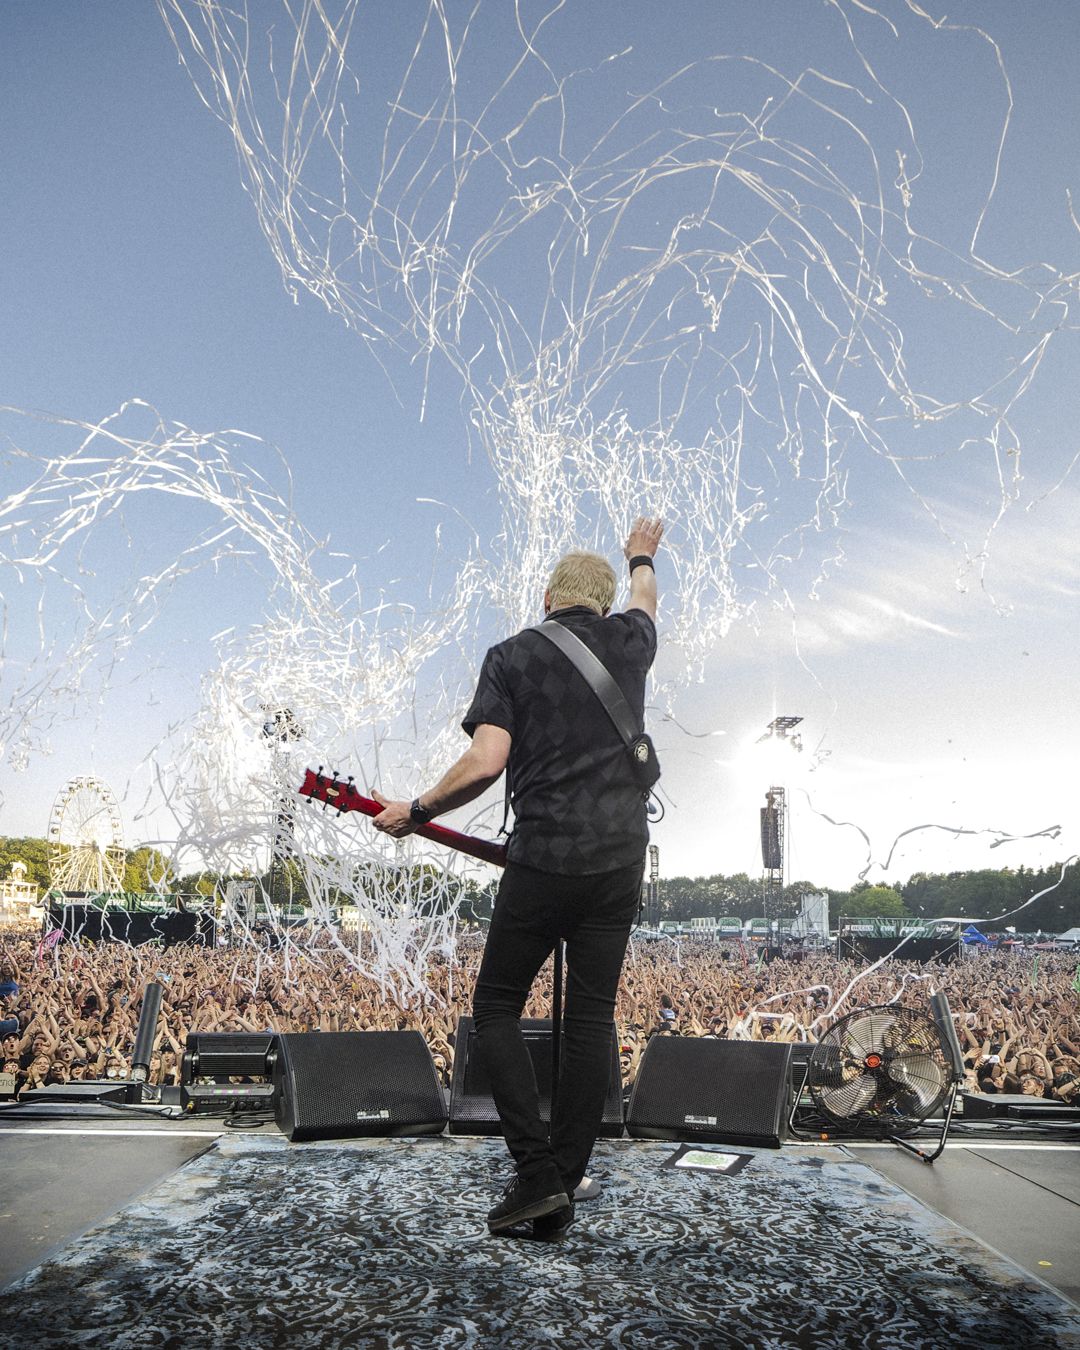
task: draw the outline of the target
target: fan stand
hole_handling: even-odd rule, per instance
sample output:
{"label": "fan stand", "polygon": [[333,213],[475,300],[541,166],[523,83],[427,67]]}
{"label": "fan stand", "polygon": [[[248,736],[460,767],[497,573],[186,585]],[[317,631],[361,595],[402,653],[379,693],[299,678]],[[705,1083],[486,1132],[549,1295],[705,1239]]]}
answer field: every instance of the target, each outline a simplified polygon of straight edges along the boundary
{"label": "fan stand", "polygon": [[[944,1150],[954,1113],[959,1084],[954,1078],[949,1094],[942,1128],[937,1145],[930,1154],[900,1136],[886,1133],[872,1142],[891,1142],[918,1157],[927,1165],[932,1165]],[[813,1134],[798,1127],[796,1123],[809,1072],[809,1065],[803,1072],[801,1081],[796,1090],[788,1124],[789,1134],[800,1140],[836,1141],[841,1143],[868,1137],[854,1134],[845,1137],[840,1127],[837,1132],[827,1129]]]}
{"label": "fan stand", "polygon": [[885,1138],[916,1156],[927,1165],[931,1165],[944,1150],[950,1128],[956,1101],[958,1087],[958,1083],[954,1080],[951,1086],[945,1115],[937,1146],[932,1153],[928,1153],[901,1137],[888,1134]]}

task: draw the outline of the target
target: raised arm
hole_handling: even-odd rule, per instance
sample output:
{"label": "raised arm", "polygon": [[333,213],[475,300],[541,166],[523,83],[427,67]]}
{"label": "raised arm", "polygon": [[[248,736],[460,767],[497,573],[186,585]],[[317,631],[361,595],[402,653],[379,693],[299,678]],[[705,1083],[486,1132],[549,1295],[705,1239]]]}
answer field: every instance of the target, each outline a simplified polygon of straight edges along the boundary
{"label": "raised arm", "polygon": [[627,609],[642,609],[655,623],[657,608],[657,590],[655,572],[650,560],[654,558],[663,533],[662,521],[639,516],[630,532],[624,546],[624,554],[628,562],[633,564],[630,575],[630,599]]}

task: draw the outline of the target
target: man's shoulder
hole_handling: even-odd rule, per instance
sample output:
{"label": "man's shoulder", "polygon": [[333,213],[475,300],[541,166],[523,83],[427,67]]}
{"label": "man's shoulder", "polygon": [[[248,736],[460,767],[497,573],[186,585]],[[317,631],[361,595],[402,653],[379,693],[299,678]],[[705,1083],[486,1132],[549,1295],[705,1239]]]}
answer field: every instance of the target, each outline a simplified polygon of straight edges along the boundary
{"label": "man's shoulder", "polygon": [[656,624],[651,615],[643,609],[636,607],[632,607],[625,610],[611,613],[604,622],[617,622],[631,630],[639,630],[647,635],[651,635],[654,640],[656,635]]}
{"label": "man's shoulder", "polygon": [[615,645],[621,645],[625,653],[632,658],[645,658],[650,664],[657,650],[657,634],[655,622],[646,611],[635,607],[608,615],[602,622],[609,626],[607,632],[616,634]]}

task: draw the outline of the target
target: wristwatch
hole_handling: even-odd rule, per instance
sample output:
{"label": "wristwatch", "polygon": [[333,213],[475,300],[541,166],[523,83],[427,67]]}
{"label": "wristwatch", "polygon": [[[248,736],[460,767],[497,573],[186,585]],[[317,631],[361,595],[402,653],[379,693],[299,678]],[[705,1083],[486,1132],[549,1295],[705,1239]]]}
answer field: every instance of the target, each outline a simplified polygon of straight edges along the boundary
{"label": "wristwatch", "polygon": [[430,822],[433,818],[435,813],[428,810],[421,806],[420,799],[418,796],[411,804],[410,809],[410,818],[414,824],[420,825],[424,825]]}

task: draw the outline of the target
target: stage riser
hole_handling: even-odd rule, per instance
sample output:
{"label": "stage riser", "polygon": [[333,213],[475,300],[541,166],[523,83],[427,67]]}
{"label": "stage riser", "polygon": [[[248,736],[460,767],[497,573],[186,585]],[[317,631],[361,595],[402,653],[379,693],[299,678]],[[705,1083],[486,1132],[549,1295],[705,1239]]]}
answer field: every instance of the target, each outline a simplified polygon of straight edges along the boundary
{"label": "stage riser", "polygon": [[965,1120],[1003,1118],[1018,1120],[1025,1119],[1047,1123],[1053,1121],[1065,1121],[1080,1122],[1080,1106],[1073,1106],[1057,1100],[1033,1097],[1021,1094],[985,1094],[962,1091],[959,1098],[962,1108],[962,1115]]}

